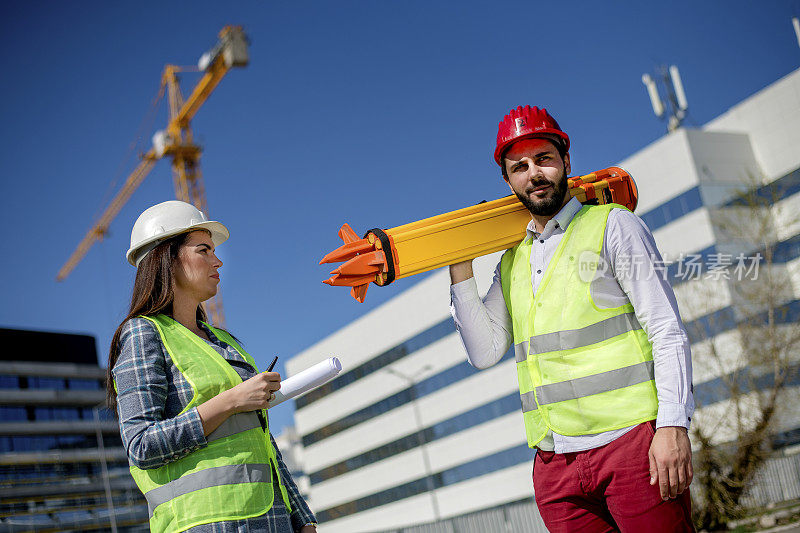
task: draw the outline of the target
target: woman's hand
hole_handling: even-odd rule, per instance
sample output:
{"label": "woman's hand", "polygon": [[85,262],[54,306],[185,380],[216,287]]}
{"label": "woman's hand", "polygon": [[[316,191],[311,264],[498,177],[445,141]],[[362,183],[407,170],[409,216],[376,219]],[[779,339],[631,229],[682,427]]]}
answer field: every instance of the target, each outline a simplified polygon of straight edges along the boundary
{"label": "woman's hand", "polygon": [[276,372],[263,372],[221,393],[207,401],[197,407],[203,427],[203,433],[207,436],[229,417],[237,413],[267,408],[274,392],[280,389],[281,375]]}
{"label": "woman's hand", "polygon": [[300,533],[316,533],[317,531],[316,527],[311,525],[306,525],[301,528]]}
{"label": "woman's hand", "polygon": [[274,392],[280,389],[281,375],[276,372],[264,372],[254,376],[230,389],[223,394],[228,395],[234,413],[253,411],[259,409],[264,409],[268,407],[268,403],[274,396]]}

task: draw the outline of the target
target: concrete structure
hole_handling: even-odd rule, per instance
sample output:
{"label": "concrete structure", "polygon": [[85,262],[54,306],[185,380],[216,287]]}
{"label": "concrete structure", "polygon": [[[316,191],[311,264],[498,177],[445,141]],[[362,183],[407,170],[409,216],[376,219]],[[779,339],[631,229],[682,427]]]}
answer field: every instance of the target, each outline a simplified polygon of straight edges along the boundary
{"label": "concrete structure", "polygon": [[0,531],[83,531],[94,529],[125,531],[148,531],[148,515],[146,503],[130,475],[126,455],[121,443],[118,423],[106,409],[97,407],[105,402],[105,369],[98,366],[95,339],[89,336],[55,333],[0,329],[0,417]]}
{"label": "concrete structure", "polygon": [[[311,482],[309,502],[328,533],[370,531],[543,531],[532,502],[531,464],[533,453],[525,443],[513,355],[509,353],[495,367],[479,372],[465,363],[464,352],[449,315],[448,274],[444,268],[421,280],[403,293],[294,357],[286,365],[290,375],[333,354],[341,359],[346,371],[333,382],[298,400],[295,421],[304,449],[304,468]],[[720,443],[735,438],[727,419],[728,398],[719,386],[721,376],[743,368],[737,347],[743,340],[736,324],[742,320],[743,285],[752,281],[753,260],[768,241],[772,246],[772,264],[759,263],[762,275],[782,276],[780,329],[792,327],[800,315],[800,165],[800,69],[750,97],[700,129],[681,129],[660,139],[618,164],[635,176],[641,197],[637,213],[648,223],[669,266],[664,266],[672,281],[693,344],[696,423],[719,422],[715,437]],[[800,436],[799,410],[787,409],[776,426],[775,447],[796,451]],[[487,291],[499,254],[476,259],[475,270],[480,292]],[[736,195],[755,186],[763,198],[776,194],[766,209],[753,211]],[[800,380],[795,361],[790,393],[797,393]],[[750,230],[751,238],[734,235],[736,228]],[[756,232],[755,211],[766,223]],[[781,494],[796,494],[793,480]],[[748,304],[753,313],[763,311],[758,304]],[[700,262],[700,274],[689,267]]]}
{"label": "concrete structure", "polygon": [[283,460],[301,494],[304,498],[308,497],[310,490],[310,483],[309,478],[303,469],[303,454],[304,450],[299,436],[294,427],[285,427],[281,435],[273,436]]}

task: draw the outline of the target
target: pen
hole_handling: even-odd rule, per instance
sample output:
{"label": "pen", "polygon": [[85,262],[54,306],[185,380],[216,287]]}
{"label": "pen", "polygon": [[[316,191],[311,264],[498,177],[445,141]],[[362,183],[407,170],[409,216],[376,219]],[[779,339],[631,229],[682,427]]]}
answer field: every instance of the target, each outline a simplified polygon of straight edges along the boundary
{"label": "pen", "polygon": [[[256,410],[256,413],[261,424],[263,430],[266,431],[267,427],[266,421],[263,412],[260,410]],[[278,359],[276,355],[268,367],[267,372],[271,372],[273,369]]]}

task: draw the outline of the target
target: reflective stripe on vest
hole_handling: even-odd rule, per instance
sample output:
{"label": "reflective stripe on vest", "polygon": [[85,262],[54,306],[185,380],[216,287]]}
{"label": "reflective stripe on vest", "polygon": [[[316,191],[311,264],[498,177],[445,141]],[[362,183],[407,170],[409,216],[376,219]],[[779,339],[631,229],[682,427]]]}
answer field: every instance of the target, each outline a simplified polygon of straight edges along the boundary
{"label": "reflective stripe on vest", "polygon": [[537,399],[540,406],[580,398],[614,390],[645,382],[654,379],[654,361],[644,361],[644,362],[614,370],[572,380],[536,387],[535,392],[529,392],[521,395],[523,408],[523,412],[538,410]]}
{"label": "reflective stripe on vest", "polygon": [[529,341],[524,341],[515,345],[515,360],[517,363],[524,362],[527,358],[529,351]]}
{"label": "reflective stripe on vest", "polygon": [[522,409],[523,413],[537,410],[538,406],[536,400],[534,391],[533,391],[522,394],[521,395]]}
{"label": "reflective stripe on vest", "polygon": [[635,314],[631,312],[612,317],[579,329],[561,331],[534,336],[528,341],[515,345],[515,361],[519,363],[525,361],[529,353],[537,354],[563,350],[568,350],[591,345],[616,336],[629,331],[642,329]]}
{"label": "reflective stripe on vest", "polygon": [[618,307],[601,308],[594,302],[591,287],[600,267],[607,220],[611,210],[622,206],[605,205],[582,208],[570,222],[547,267],[535,295],[531,283],[531,263],[532,239],[527,238],[505,253],[501,261],[500,278],[504,296],[511,318],[520,395],[528,444],[533,448],[550,430],[566,436],[585,435],[618,429],[656,418],[658,408],[655,386],[652,347],[629,301]]}
{"label": "reflective stripe on vest", "polygon": [[629,331],[642,329],[634,313],[630,312],[612,317],[579,329],[565,330],[530,337],[530,353],[537,354],[574,349],[591,345],[616,336]]}
{"label": "reflective stripe on vest", "polygon": [[173,499],[201,489],[218,486],[245,483],[271,483],[271,469],[269,464],[238,464],[220,466],[208,468],[181,477],[166,484],[151,490],[144,494],[148,504],[149,517],[152,517],[156,507]]}
{"label": "reflective stripe on vest", "polygon": [[[180,532],[201,524],[244,519],[262,515],[271,508],[274,498],[282,498],[287,511],[291,513],[290,501],[277,466],[277,456],[268,432],[256,412],[244,412],[230,416],[206,437],[207,444],[182,457],[156,468],[140,469],[131,464],[131,474],[148,502],[151,531]],[[166,315],[144,318],[153,323],[172,362],[192,387],[193,397],[181,412],[182,414],[243,381],[231,364],[206,342]],[[232,347],[257,371],[255,361],[228,332],[207,326],[219,339]]]}
{"label": "reflective stripe on vest", "polygon": [[211,433],[206,437],[206,441],[210,442],[256,428],[261,427],[260,421],[257,415],[253,412],[243,412],[231,416],[222,423]]}

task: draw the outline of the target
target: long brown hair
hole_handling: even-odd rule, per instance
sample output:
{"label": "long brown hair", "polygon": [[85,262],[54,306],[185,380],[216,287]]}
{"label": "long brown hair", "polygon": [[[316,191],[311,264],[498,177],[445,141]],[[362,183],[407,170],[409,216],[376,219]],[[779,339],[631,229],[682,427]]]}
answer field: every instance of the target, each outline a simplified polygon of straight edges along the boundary
{"label": "long brown hair", "polygon": [[[184,233],[164,241],[158,245],[145,256],[138,266],[134,283],[129,311],[127,315],[116,330],[110,345],[106,382],[108,407],[116,414],[116,392],[114,384],[112,371],[120,353],[120,337],[124,324],[132,318],[140,316],[154,316],[160,314],[172,315],[172,308],[174,297],[174,279],[173,274],[180,248],[186,241],[190,233]],[[197,320],[207,321],[206,313],[200,304],[196,313]]]}

